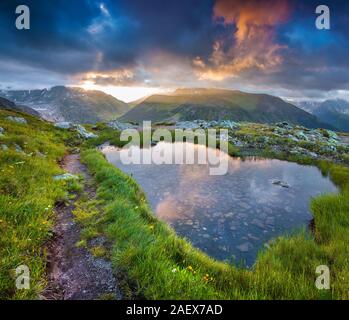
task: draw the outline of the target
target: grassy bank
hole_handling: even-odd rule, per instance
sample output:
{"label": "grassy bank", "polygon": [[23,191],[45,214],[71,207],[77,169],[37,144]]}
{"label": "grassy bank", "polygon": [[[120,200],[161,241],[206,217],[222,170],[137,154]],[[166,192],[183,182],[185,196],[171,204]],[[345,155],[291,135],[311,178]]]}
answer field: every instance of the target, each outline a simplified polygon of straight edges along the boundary
{"label": "grassy bank", "polygon": [[[325,162],[318,163],[324,174],[329,174],[334,182],[341,188],[341,194],[324,196],[314,199],[311,204],[315,222],[314,238],[304,231],[294,236],[275,239],[268,250],[261,251],[253,270],[242,269],[215,261],[193,247],[187,242],[177,236],[171,228],[156,219],[138,185],[130,178],[105,160],[102,154],[90,149],[83,152],[83,158],[90,171],[94,174],[98,188],[97,196],[105,211],[105,218],[103,222],[103,230],[114,243],[112,259],[116,268],[126,273],[132,286],[136,286],[138,293],[148,299],[323,299],[349,299],[349,264],[348,260],[349,228],[349,169]],[[320,265],[329,265],[331,272],[331,290],[319,290],[315,288],[315,268]]]}
{"label": "grassy bank", "polygon": [[[0,299],[36,299],[45,286],[46,258],[43,246],[50,237],[54,219],[53,209],[56,202],[64,200],[67,196],[67,187],[64,183],[53,181],[52,177],[61,172],[57,162],[63,156],[66,151],[64,140],[68,138],[67,133],[56,130],[49,124],[27,115],[0,110],[0,127],[5,130],[0,138]],[[20,265],[28,265],[30,272],[30,290],[16,290],[15,283],[15,268]],[[17,123],[8,119],[8,116],[25,117],[27,124]]]}
{"label": "grassy bank", "polygon": [[[96,199],[84,199],[76,205],[75,217],[83,226],[81,240],[77,245],[86,246],[89,240],[105,234],[113,245],[111,249],[97,246],[89,249],[96,256],[110,257],[117,271],[128,279],[123,288],[128,298],[132,291],[136,296],[151,299],[349,299],[349,169],[326,161],[319,161],[282,154],[265,154],[270,156],[306,164],[316,164],[340,188],[341,194],[322,196],[313,200],[311,206],[315,222],[314,236],[304,231],[289,237],[278,238],[270,244],[270,248],[260,252],[257,262],[252,270],[243,269],[216,261],[191,246],[188,242],[181,238],[166,224],[158,220],[150,208],[144,194],[135,181],[107,162],[103,155],[95,150],[95,146],[109,140],[113,145],[122,146],[119,133],[102,126],[97,132],[100,138],[86,141],[83,145],[82,158],[93,175],[97,191]],[[73,133],[56,129],[52,125],[29,116],[0,110],[0,126],[4,131],[0,139],[0,299],[35,299],[46,286],[45,271],[46,264],[45,245],[52,235],[55,214],[53,208],[58,201],[65,201],[72,186],[62,181],[54,181],[53,176],[62,172],[57,163],[69,149],[76,146]],[[320,265],[329,265],[331,273],[331,291],[315,289],[315,268]],[[31,290],[15,290],[15,267],[26,264],[31,272]],[[27,120],[27,124],[16,123],[6,118],[10,116],[22,116]],[[232,155],[239,155],[238,150],[233,147],[229,150]]]}

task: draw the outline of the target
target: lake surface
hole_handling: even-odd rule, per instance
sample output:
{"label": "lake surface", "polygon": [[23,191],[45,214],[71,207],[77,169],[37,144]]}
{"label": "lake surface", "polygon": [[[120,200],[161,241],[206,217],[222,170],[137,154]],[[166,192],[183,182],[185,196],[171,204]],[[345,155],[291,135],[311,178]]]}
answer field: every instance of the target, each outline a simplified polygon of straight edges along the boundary
{"label": "lake surface", "polygon": [[[329,178],[323,177],[321,173],[316,167],[299,165],[295,163],[277,160],[254,158],[242,159],[234,158],[224,154],[228,159],[228,174],[217,176],[209,175],[209,164],[184,164],[180,165],[160,164],[123,164],[120,158],[120,150],[105,145],[102,149],[108,160],[126,173],[133,176],[145,192],[153,210],[158,217],[171,225],[179,235],[185,237],[195,246],[216,259],[236,263],[244,263],[247,267],[254,264],[258,251],[262,248],[272,239],[280,235],[289,233],[302,227],[307,227],[312,218],[309,208],[311,198],[322,193],[337,192],[336,188]],[[189,143],[177,143],[173,144],[160,142],[151,150],[157,153],[166,152],[176,146],[176,153],[184,146],[188,147]],[[196,145],[189,145],[197,153],[204,148],[208,152],[216,153],[220,151]],[[133,151],[142,155],[143,149],[132,147]]]}

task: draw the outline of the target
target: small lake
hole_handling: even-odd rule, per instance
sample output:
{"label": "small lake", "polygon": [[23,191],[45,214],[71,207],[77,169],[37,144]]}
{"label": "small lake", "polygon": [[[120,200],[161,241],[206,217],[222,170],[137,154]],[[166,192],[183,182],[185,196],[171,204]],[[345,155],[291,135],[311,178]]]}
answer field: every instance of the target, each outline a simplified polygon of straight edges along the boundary
{"label": "small lake", "polygon": [[[228,156],[228,174],[217,176],[209,175],[209,164],[186,164],[178,165],[160,164],[123,164],[120,159],[120,149],[108,146],[103,146],[102,151],[108,160],[137,181],[145,192],[151,206],[158,218],[165,221],[175,229],[178,235],[185,237],[196,247],[216,259],[238,264],[242,262],[247,266],[253,265],[259,250],[265,246],[271,239],[309,225],[312,218],[309,208],[311,198],[323,193],[333,193],[338,191],[329,178],[323,176],[318,168],[311,166],[305,166],[290,162],[277,160],[254,158],[241,159]],[[175,144],[177,153],[182,146],[188,147],[188,143],[172,143],[160,142],[151,150],[159,153],[172,149]],[[208,152],[221,152],[204,146],[193,145],[189,146],[196,152],[203,148]],[[132,146],[134,152],[142,154],[143,150]]]}

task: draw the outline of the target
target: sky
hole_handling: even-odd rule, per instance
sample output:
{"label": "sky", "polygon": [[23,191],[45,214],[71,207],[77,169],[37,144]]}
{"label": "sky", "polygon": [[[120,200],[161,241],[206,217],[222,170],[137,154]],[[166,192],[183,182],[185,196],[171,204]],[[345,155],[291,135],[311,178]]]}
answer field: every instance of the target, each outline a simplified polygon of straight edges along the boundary
{"label": "sky", "polygon": [[[84,88],[101,90],[127,102],[153,93],[170,91],[180,87],[215,87],[273,94],[289,100],[324,100],[330,98],[349,98],[349,0],[324,1],[300,0],[175,0],[58,0],[54,1],[40,0],[0,0],[0,89],[25,89],[46,88],[56,85],[79,86]],[[23,4],[30,8],[30,30],[19,30],[15,27],[16,7]],[[315,9],[319,4],[328,6],[330,10],[330,30],[318,30],[315,24],[317,16]]]}

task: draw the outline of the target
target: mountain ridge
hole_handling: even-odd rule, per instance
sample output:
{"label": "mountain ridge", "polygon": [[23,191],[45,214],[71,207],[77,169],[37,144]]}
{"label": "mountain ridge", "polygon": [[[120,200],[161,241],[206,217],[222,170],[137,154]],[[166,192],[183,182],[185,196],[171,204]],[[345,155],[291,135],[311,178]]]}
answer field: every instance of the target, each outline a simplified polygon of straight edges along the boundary
{"label": "mountain ridge", "polygon": [[341,99],[329,99],[321,102],[307,101],[302,101],[298,103],[299,107],[311,113],[320,119],[320,121],[327,123],[337,128],[342,131],[349,132],[349,102],[345,100]]}
{"label": "mountain ridge", "polygon": [[205,120],[225,120],[244,121],[264,123],[269,123],[283,121],[287,121],[291,123],[303,125],[307,127],[331,127],[322,123],[314,116],[292,104],[285,101],[280,98],[266,94],[260,94],[248,93],[237,90],[220,89],[212,88],[180,88],[171,93],[165,94],[156,94],[150,96],[120,117],[120,120],[129,121],[140,121],[144,120],[161,121],[180,121],[200,119]]}
{"label": "mountain ridge", "polygon": [[0,92],[2,96],[17,103],[26,105],[37,111],[44,119],[52,121],[68,121],[76,123],[95,123],[99,121],[113,120],[119,117],[130,108],[126,103],[116,98],[101,91],[93,90],[86,90],[76,87],[55,86],[49,89],[21,90],[10,90]]}

